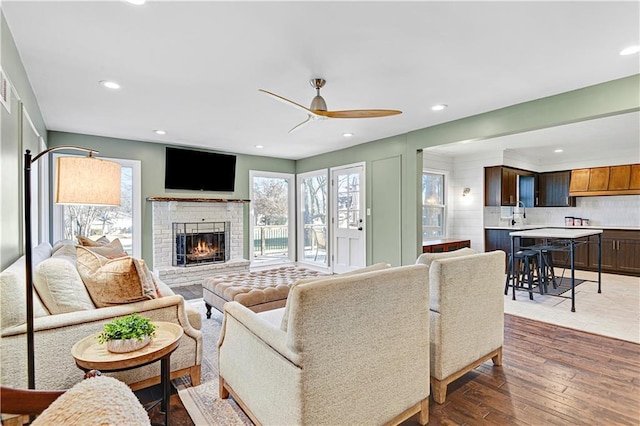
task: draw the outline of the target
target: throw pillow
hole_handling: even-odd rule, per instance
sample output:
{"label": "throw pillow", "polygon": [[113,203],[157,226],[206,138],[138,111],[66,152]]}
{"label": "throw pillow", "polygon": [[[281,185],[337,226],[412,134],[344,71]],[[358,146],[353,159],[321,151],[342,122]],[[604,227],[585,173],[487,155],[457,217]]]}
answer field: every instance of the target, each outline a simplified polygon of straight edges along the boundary
{"label": "throw pillow", "polygon": [[437,253],[424,253],[418,257],[415,264],[424,264],[430,267],[433,261],[442,259],[447,258],[463,256],[469,255],[477,253],[477,251],[470,248],[463,248],[454,251]]}
{"label": "throw pillow", "polygon": [[124,257],[128,255],[125,251],[119,239],[117,238],[107,244],[98,246],[83,246],[87,249],[95,253],[108,258],[112,259],[120,257]]}
{"label": "throw pillow", "polygon": [[102,236],[97,240],[93,240],[87,237],[83,236],[77,236],[78,243],[83,246],[88,246],[92,247],[99,246],[103,246],[109,244],[109,240],[106,236]]}
{"label": "throw pillow", "polygon": [[77,246],[77,269],[96,307],[103,307],[129,303],[157,298],[152,276],[144,261],[129,256],[114,259],[110,259],[93,252],[85,247]]}
{"label": "throw pillow", "polygon": [[[355,270],[335,275],[333,277],[338,277],[349,276],[374,271],[390,268],[390,265],[385,263],[378,263],[373,265],[372,265]],[[301,279],[297,281],[290,286],[289,295],[297,285],[299,285],[324,279],[328,279],[332,278],[332,276],[317,276],[319,277],[307,278]],[[281,324],[281,330],[287,331],[288,323],[288,319],[290,308],[290,304],[288,296],[285,304],[285,308]]]}
{"label": "throw pillow", "polygon": [[[26,297],[25,290],[24,255],[11,266],[0,273],[0,313],[0,326],[2,330],[26,323]],[[49,313],[42,304],[36,292],[34,290],[34,316],[37,317],[47,316]]]}
{"label": "throw pillow", "polygon": [[35,269],[33,279],[34,285],[43,303],[51,314],[58,314],[79,311],[96,309],[75,266],[75,262],[73,263],[60,256],[61,257],[52,257],[38,264]]}

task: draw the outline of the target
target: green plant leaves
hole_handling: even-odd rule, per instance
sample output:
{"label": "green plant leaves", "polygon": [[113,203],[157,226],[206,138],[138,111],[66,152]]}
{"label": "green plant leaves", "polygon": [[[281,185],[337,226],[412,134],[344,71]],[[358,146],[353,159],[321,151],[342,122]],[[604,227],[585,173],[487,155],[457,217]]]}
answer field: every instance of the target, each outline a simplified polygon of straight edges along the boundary
{"label": "green plant leaves", "polygon": [[155,332],[156,327],[149,318],[143,317],[136,313],[123,317],[117,318],[110,322],[105,324],[103,330],[98,336],[98,340],[101,344],[111,340],[124,339],[134,339],[143,340],[145,335],[153,336]]}

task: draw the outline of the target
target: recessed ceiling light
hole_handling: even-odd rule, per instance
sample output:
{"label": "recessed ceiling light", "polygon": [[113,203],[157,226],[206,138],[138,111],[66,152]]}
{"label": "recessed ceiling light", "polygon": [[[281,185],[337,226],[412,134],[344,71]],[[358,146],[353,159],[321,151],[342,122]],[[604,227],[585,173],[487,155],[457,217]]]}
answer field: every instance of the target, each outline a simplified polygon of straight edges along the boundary
{"label": "recessed ceiling light", "polygon": [[166,135],[166,131],[158,129],[159,130],[154,130],[153,132],[158,135]]}
{"label": "recessed ceiling light", "polygon": [[351,137],[355,135],[352,133],[344,133],[343,136],[346,137]]}
{"label": "recessed ceiling light", "polygon": [[126,1],[128,3],[135,5],[142,5],[147,1],[145,0],[123,0]]}
{"label": "recessed ceiling light", "polygon": [[264,146],[262,145],[255,145],[255,148],[260,149],[264,148]]}
{"label": "recessed ceiling light", "polygon": [[434,111],[440,111],[445,109],[449,106],[445,104],[439,104],[432,106],[431,110],[432,109]]}
{"label": "recessed ceiling light", "polygon": [[557,153],[562,153],[563,151],[563,149],[555,149],[554,152]]}
{"label": "recessed ceiling light", "polygon": [[640,52],[640,45],[632,45],[620,51],[620,55],[629,55],[634,54]]}
{"label": "recessed ceiling light", "polygon": [[107,80],[103,80],[98,83],[104,87],[111,89],[120,89],[121,86],[116,82]]}

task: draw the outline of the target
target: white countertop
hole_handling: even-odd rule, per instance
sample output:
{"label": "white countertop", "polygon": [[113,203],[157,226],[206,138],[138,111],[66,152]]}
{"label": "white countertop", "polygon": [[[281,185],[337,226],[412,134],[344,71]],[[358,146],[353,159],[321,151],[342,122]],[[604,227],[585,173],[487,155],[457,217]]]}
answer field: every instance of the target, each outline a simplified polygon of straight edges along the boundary
{"label": "white countertop", "polygon": [[542,225],[527,225],[505,226],[484,226],[484,229],[509,230],[514,231],[547,228],[572,229],[590,229],[613,230],[629,230],[640,231],[640,227],[636,226],[574,226],[570,227],[564,226]]}
{"label": "white countertop", "polygon": [[524,230],[515,231],[509,233],[510,236],[515,237],[545,238],[555,238],[572,239],[590,236],[600,234],[604,231],[601,229],[589,229],[571,228],[544,228]]}

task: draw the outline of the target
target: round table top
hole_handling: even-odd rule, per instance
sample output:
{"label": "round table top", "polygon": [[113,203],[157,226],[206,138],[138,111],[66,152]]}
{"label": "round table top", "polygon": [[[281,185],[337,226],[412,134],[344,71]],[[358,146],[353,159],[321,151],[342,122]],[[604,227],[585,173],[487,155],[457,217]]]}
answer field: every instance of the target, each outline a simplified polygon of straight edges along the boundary
{"label": "round table top", "polygon": [[97,339],[98,333],[87,337],[77,342],[71,349],[71,353],[79,367],[89,370],[93,369],[105,371],[114,370],[119,370],[137,367],[160,359],[176,349],[184,332],[180,325],[168,322],[156,321],[152,322],[157,326],[154,337],[148,345],[138,350],[124,353],[115,353],[107,351],[106,344],[100,344]]}

